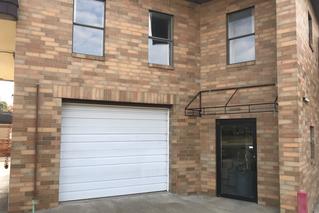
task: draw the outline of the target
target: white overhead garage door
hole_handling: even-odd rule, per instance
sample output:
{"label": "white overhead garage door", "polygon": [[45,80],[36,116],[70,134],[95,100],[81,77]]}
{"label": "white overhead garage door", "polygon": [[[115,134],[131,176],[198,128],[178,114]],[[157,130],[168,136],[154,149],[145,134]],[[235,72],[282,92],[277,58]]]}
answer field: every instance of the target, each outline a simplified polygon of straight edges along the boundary
{"label": "white overhead garage door", "polygon": [[61,141],[60,179],[59,188],[59,200],[63,201],[94,198],[168,190],[168,167],[169,163],[168,144],[168,109],[109,106],[101,105],[77,104],[63,104],[62,118]]}

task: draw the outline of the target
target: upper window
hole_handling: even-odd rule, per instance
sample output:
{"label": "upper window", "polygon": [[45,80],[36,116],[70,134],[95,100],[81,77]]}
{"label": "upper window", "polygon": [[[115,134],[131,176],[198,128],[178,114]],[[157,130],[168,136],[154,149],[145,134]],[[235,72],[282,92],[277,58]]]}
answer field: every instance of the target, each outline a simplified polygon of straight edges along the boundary
{"label": "upper window", "polygon": [[310,157],[311,159],[315,159],[315,133],[314,128],[312,125],[310,128],[310,151],[311,149]]}
{"label": "upper window", "polygon": [[312,17],[310,13],[308,13],[308,26],[309,32],[307,33],[309,33],[308,37],[309,41],[309,45],[311,48],[312,50],[313,46],[313,24]]}
{"label": "upper window", "polygon": [[104,56],[104,31],[105,9],[105,0],[74,0],[74,8],[73,31],[73,52],[78,53],[91,55],[98,56]]}
{"label": "upper window", "polygon": [[172,16],[166,14],[155,12],[150,12],[149,17],[149,52],[148,57],[150,65],[151,64],[168,65],[172,65],[173,46],[172,33]]}
{"label": "upper window", "polygon": [[229,14],[227,18],[228,22],[228,64],[232,64],[244,62],[251,61],[255,60],[255,35],[254,12],[254,8],[247,9],[236,12]]}

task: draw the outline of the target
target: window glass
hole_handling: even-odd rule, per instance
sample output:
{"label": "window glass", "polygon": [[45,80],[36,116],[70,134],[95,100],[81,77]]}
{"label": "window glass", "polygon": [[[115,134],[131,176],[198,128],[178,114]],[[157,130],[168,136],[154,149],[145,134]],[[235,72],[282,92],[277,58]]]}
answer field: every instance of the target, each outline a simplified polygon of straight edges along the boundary
{"label": "window glass", "polygon": [[232,38],[245,35],[254,33],[254,22],[253,9],[248,9],[242,11],[230,14],[229,13],[228,20],[228,30],[229,38]]}
{"label": "window glass", "polygon": [[315,159],[315,133],[314,128],[312,125],[310,128],[310,147],[311,153],[310,152],[311,156],[310,154],[311,159]]}
{"label": "window glass", "polygon": [[149,19],[149,49],[148,53],[149,63],[153,64],[166,65],[172,65],[172,51],[173,47],[172,34],[172,16],[160,13],[154,12],[150,12]]}
{"label": "window glass", "polygon": [[98,27],[103,27],[104,25],[104,3],[103,1],[93,0],[75,0],[74,3],[75,3],[74,20],[76,23],[80,24],[93,26]]}
{"label": "window glass", "polygon": [[99,56],[104,56],[104,21],[105,15],[104,6],[105,2],[102,0],[74,0],[74,11],[73,34],[73,52],[78,53]]}
{"label": "window glass", "polygon": [[169,39],[171,39],[171,16],[154,12],[150,14],[150,19],[149,24],[150,22],[149,31],[149,36],[160,38]]}
{"label": "window glass", "polygon": [[254,18],[253,14],[254,8],[250,8],[241,11],[232,13],[228,15],[228,63],[231,64],[246,62],[255,60],[255,41]]}
{"label": "window glass", "polygon": [[250,36],[241,38],[238,39],[230,40],[229,47],[229,60],[230,64],[243,62],[255,60],[255,36]]}
{"label": "window glass", "polygon": [[154,64],[170,65],[171,64],[170,59],[171,58],[170,54],[171,50],[171,46],[170,43],[165,42],[161,41],[157,41],[152,39],[149,39],[149,63]]}
{"label": "window glass", "polygon": [[313,28],[312,24],[313,26],[312,22],[312,18],[310,14],[308,14],[308,21],[309,35],[309,44],[311,48],[313,44]]}
{"label": "window glass", "polygon": [[100,56],[103,55],[103,44],[104,40],[103,38],[104,34],[103,30],[96,29],[94,28],[84,27],[76,25],[74,25],[73,38],[73,52],[85,54],[94,55]]}

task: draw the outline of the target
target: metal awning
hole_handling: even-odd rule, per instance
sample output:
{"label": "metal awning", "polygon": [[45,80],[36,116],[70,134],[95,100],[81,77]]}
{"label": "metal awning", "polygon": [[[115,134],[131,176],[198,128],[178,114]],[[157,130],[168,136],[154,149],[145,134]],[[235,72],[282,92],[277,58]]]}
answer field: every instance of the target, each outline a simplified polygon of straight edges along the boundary
{"label": "metal awning", "polygon": [[261,85],[257,85],[237,87],[224,88],[199,91],[192,99],[189,103],[185,108],[185,115],[199,117],[205,115],[218,115],[233,114],[250,113],[273,112],[277,112],[278,110],[277,95],[276,84],[263,84]]}
{"label": "metal awning", "polygon": [[18,18],[18,12],[19,4],[18,0],[0,0],[0,18],[2,19],[17,20]]}

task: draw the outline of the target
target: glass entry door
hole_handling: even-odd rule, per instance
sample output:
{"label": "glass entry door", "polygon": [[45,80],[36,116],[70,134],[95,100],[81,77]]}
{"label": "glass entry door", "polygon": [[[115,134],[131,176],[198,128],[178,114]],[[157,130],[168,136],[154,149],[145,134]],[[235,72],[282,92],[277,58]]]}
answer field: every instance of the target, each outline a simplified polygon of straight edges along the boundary
{"label": "glass entry door", "polygon": [[217,160],[217,195],[220,196],[250,201],[257,202],[257,167],[256,144],[256,119],[236,119],[232,120],[217,120],[216,124],[217,146],[217,154],[216,152]]}

